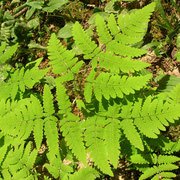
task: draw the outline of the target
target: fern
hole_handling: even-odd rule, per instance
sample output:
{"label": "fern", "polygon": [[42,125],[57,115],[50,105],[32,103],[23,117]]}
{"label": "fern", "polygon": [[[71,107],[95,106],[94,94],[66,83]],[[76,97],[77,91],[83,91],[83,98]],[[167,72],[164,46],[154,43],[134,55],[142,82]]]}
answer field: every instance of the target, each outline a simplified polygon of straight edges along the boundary
{"label": "fern", "polygon": [[63,117],[60,122],[61,130],[61,131],[65,137],[65,141],[66,140],[68,145],[77,158],[85,165],[86,163],[86,153],[85,148],[83,143],[81,125],[80,120],[77,116],[73,115],[70,111],[71,111],[70,107],[71,103],[70,104],[67,94],[66,96],[66,91],[64,87],[59,83],[58,85],[57,83],[57,96],[59,108],[60,109],[59,112],[61,115],[63,112]]}
{"label": "fern", "polygon": [[40,82],[38,81],[44,77],[44,76],[48,71],[48,69],[40,70],[35,67],[31,68],[33,69],[24,68],[26,69],[23,68],[15,70],[9,79],[3,82],[1,82],[0,87],[0,96],[1,100],[2,98],[6,99],[10,97],[13,99],[15,99],[16,96],[19,91],[17,90],[20,90],[20,92],[24,93],[26,88],[31,88],[36,84],[34,83]]}
{"label": "fern", "polygon": [[[78,58],[73,50],[66,49],[58,39],[55,34],[51,34],[47,49],[48,53],[49,63],[52,72],[56,74],[54,78],[54,84],[51,89],[48,83],[44,85],[43,92],[38,94],[30,91],[45,76],[49,69],[40,70],[38,67],[42,59],[30,63],[20,69],[11,69],[5,79],[0,85],[0,176],[4,179],[39,179],[36,169],[43,159],[45,163],[44,166],[48,172],[43,179],[49,179],[49,176],[55,179],[68,179],[72,180],[81,179],[91,179],[102,178],[102,174],[112,176],[115,169],[119,168],[118,162],[120,158],[126,157],[126,160],[130,162],[129,167],[135,168],[142,172],[139,180],[150,178],[154,179],[175,177],[174,170],[178,168],[175,164],[180,160],[176,155],[179,150],[180,141],[174,142],[163,136],[161,132],[166,131],[166,127],[176,122],[180,118],[179,88],[178,84],[173,91],[167,93],[166,96],[154,91],[149,91],[150,83],[152,76],[150,73],[145,75],[140,71],[150,66],[150,64],[140,61],[140,57],[148,51],[140,48],[143,38],[147,30],[148,22],[156,4],[154,2],[143,8],[132,12],[115,16],[111,14],[106,22],[102,17],[96,15],[95,26],[94,30],[97,32],[97,41],[93,41],[94,37],[90,37],[77,21],[73,27],[73,36],[75,44],[82,53],[84,59],[88,62],[91,69],[87,77],[80,77],[84,80],[85,87],[76,92],[77,98],[69,97],[69,92],[66,88],[69,81],[73,81],[75,86],[78,80],[79,71],[84,62]],[[0,57],[0,62],[4,64],[10,59],[17,49],[17,45],[11,47],[5,52],[6,44],[1,44],[0,52],[4,54]],[[42,156],[37,151],[41,149],[42,143],[47,149]],[[80,112],[77,116],[73,111],[74,106]],[[76,87],[73,92],[77,90]]]}
{"label": "fern", "polygon": [[24,150],[24,144],[21,144],[20,147],[15,148],[15,150],[14,150],[11,148],[1,166],[2,171],[1,172],[3,176],[4,179],[13,179],[17,180],[21,178],[27,179],[31,179],[35,177],[37,177],[37,175],[35,175],[29,171],[33,168],[37,155],[37,151],[35,148],[32,152],[30,142],[26,147]]}
{"label": "fern", "polygon": [[139,90],[150,80],[151,76],[151,75],[142,76],[138,77],[129,77],[129,78],[126,76],[113,75],[109,73],[101,73],[95,80],[93,79],[88,78],[87,81],[84,91],[86,96],[85,95],[86,100],[89,99],[91,99],[91,97],[86,97],[90,95],[89,94],[85,92],[90,90],[89,89],[90,87],[94,89],[94,93],[98,101],[101,101],[103,95],[105,99],[109,100],[111,96],[113,98],[114,98],[118,97],[123,98],[123,94],[129,95],[127,94],[133,93],[134,95],[135,91],[133,90]]}
{"label": "fern", "polygon": [[[78,61],[78,58],[73,56],[75,56],[75,54],[72,50],[68,50],[64,48],[57,38],[55,34],[52,34],[48,44],[48,51],[49,59],[51,60],[49,64],[52,65],[53,70],[52,71],[57,74],[62,74],[66,73],[66,78],[68,78],[68,80],[72,80],[74,79],[74,75],[79,72],[78,71],[82,65],[83,63],[83,61],[76,62]],[[67,81],[66,79],[65,81]]]}
{"label": "fern", "polygon": [[10,59],[14,54],[16,51],[18,47],[18,44],[16,44],[12,46],[10,46],[7,50],[6,47],[6,43],[5,42],[1,44],[0,49],[0,55],[1,53],[0,58],[0,64],[6,63],[6,61]]}

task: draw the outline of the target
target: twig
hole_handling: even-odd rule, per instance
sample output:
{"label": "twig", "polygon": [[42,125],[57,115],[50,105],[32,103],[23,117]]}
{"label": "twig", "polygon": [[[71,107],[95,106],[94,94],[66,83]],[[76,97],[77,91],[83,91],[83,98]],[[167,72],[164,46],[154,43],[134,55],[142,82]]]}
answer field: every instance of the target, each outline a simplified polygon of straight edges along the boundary
{"label": "twig", "polygon": [[24,8],[13,16],[15,18],[16,18],[25,12],[28,8],[29,7],[24,7]]}

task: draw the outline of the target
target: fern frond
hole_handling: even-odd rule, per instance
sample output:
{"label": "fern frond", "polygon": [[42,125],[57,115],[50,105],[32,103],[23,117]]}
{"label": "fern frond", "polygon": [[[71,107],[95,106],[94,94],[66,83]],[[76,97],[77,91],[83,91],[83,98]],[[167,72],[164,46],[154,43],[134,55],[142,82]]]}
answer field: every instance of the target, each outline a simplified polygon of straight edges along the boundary
{"label": "fern frond", "polygon": [[99,15],[97,15],[96,18],[96,25],[98,34],[100,41],[101,44],[105,44],[111,41],[112,39],[112,37],[109,32],[107,28],[105,23],[104,18]]}
{"label": "fern frond", "polygon": [[22,144],[19,148],[15,148],[14,151],[11,147],[11,149],[8,153],[5,160],[4,161],[1,168],[3,169],[2,173],[4,177],[8,177],[11,179],[21,179],[21,178],[25,179],[33,176],[34,179],[35,177],[31,172],[32,169],[34,165],[37,155],[37,150],[35,149],[31,152],[30,146],[30,142],[26,147],[24,150],[24,144]]}
{"label": "fern frond", "polygon": [[134,47],[132,47],[119,43],[115,41],[111,41],[111,42],[107,44],[106,48],[107,52],[112,52],[117,55],[132,57],[138,57],[142,56],[142,55],[147,53],[148,51],[143,49],[139,49]]}
{"label": "fern frond", "polygon": [[152,159],[151,155],[147,154],[134,154],[130,157],[130,161],[135,164],[148,164],[152,163]]}
{"label": "fern frond", "polygon": [[138,38],[137,41],[138,42],[143,39],[144,36],[146,31],[147,31],[147,24],[151,15],[154,10],[155,6],[155,3],[152,3],[148,5],[141,9],[129,14],[124,14],[126,15],[120,14],[118,17],[118,22],[121,33],[133,38],[136,37]]}
{"label": "fern frond", "polygon": [[156,166],[152,166],[154,167],[148,168],[149,169],[145,170],[145,172],[142,172],[144,173],[140,176],[139,180],[143,180],[148,178],[156,174],[157,172],[158,174],[158,170]]}
{"label": "fern frond", "polygon": [[[52,60],[48,63],[53,67],[52,71],[57,74],[64,73],[66,72],[68,75],[68,73],[72,73],[71,70],[71,69],[76,63],[78,59],[78,58],[73,57],[75,56],[75,54],[72,50],[68,50],[65,48],[63,46],[60,41],[59,41],[54,33],[53,33],[50,38],[48,45],[48,54],[50,60]],[[76,64],[76,68],[80,68],[83,62],[81,60],[80,63],[77,64],[81,65],[77,67],[77,65]]]}
{"label": "fern frond", "polygon": [[[145,86],[148,81],[150,80],[151,76],[150,74],[146,75],[147,76],[131,77],[124,76],[120,77],[119,75],[112,75],[109,73],[104,73],[104,72],[100,74],[95,80],[93,79],[90,80],[90,78],[86,79],[88,80],[85,86],[85,92],[87,91],[86,88],[93,87],[95,96],[98,101],[101,101],[103,95],[105,99],[109,100],[111,96],[113,98],[119,97],[122,98],[124,93],[125,94],[127,95],[129,94],[133,94],[136,92],[133,90],[139,90],[144,86]],[[91,84],[92,85],[87,85],[87,84]]]}
{"label": "fern frond", "polygon": [[117,25],[115,18],[113,14],[110,14],[109,18],[108,19],[108,26],[112,35],[114,36],[118,34],[119,32],[119,27]]}
{"label": "fern frond", "polygon": [[8,145],[3,145],[5,146],[0,147],[0,154],[1,152],[0,161],[0,165],[4,159],[5,156],[8,149]]}
{"label": "fern frond", "polygon": [[48,71],[48,69],[46,69],[40,70],[36,68],[28,69],[21,68],[19,71],[19,69],[15,70],[15,71],[7,81],[8,82],[4,82],[0,83],[0,98],[3,99],[3,98],[6,99],[9,97],[11,97],[13,100],[16,96],[18,91],[19,90],[24,93],[26,87],[28,88],[32,88],[35,84],[35,83],[39,82],[39,80],[43,78],[43,77]]}
{"label": "fern frond", "polygon": [[[6,43],[5,42],[1,44],[0,49],[0,64],[3,64],[4,63],[12,57],[17,50],[18,46],[18,44],[16,44],[12,46],[11,46],[5,50],[6,48]],[[4,54],[3,52],[4,50]]]}
{"label": "fern frond", "polygon": [[47,140],[47,144],[49,149],[49,153],[50,152],[53,154],[57,154],[59,150],[59,138],[57,126],[57,121],[58,119],[56,117],[52,116],[48,117],[47,117],[43,120],[45,121],[44,128],[45,133],[44,131]]}
{"label": "fern frond", "polygon": [[169,96],[173,101],[175,103],[180,103],[180,83],[177,85],[176,86],[169,94]]}
{"label": "fern frond", "polygon": [[43,129],[44,123],[42,119],[36,119],[34,122],[34,126],[33,131],[34,139],[36,144],[36,148],[39,149],[40,149],[41,143],[43,139],[43,131],[44,127]]}
{"label": "fern frond", "polygon": [[62,163],[62,161],[59,154],[60,153],[56,154],[56,155],[51,152],[50,151],[47,155],[49,162],[49,164],[46,163],[45,166],[48,171],[53,177],[57,179],[59,176],[60,178],[60,171]]}
{"label": "fern frond", "polygon": [[119,120],[114,118],[113,120],[113,118],[109,118],[108,120],[109,122],[106,126],[104,132],[104,136],[106,149],[108,156],[108,158],[114,167],[115,168],[117,168],[120,151],[119,148],[119,140],[121,135],[120,131]]}
{"label": "fern frond", "polygon": [[54,114],[55,110],[54,111],[53,99],[53,95],[51,93],[50,89],[48,85],[46,85],[44,86],[43,97],[43,103],[44,111],[46,114],[46,116],[50,116],[50,115]]}
{"label": "fern frond", "polygon": [[87,148],[88,146],[87,150],[90,154],[90,156],[93,160],[95,164],[103,173],[108,174],[111,176],[113,176],[110,166],[108,162],[108,157],[106,151],[106,145],[104,141],[103,140],[104,136],[103,135],[103,128],[105,125],[105,119],[102,117],[94,116],[96,117],[91,117],[87,119],[84,125],[84,126],[86,129],[85,134],[84,132],[86,144]]}
{"label": "fern frond", "polygon": [[69,176],[69,180],[78,180],[83,179],[90,180],[97,179],[95,178],[99,177],[99,173],[93,168],[89,166],[85,167],[87,168],[82,168],[78,171],[73,174],[74,175]]}
{"label": "fern frond", "polygon": [[111,70],[111,72],[117,72],[115,73],[123,72],[128,73],[132,72],[139,71],[150,66],[150,64],[142,62],[142,61],[133,60],[128,57],[126,58],[121,58],[123,57],[113,55],[112,52],[105,52],[107,53],[102,52],[98,55],[99,65],[99,66],[108,70]]}
{"label": "fern frond", "polygon": [[157,180],[155,179],[159,180],[160,177],[162,179],[163,177],[163,180],[171,180],[173,179],[169,179],[167,178],[172,178],[176,177],[176,174],[175,174],[171,172],[160,172],[160,173],[155,175],[151,180]]}
{"label": "fern frond", "polygon": [[56,84],[56,89],[57,87],[56,91],[56,95],[58,100],[59,114],[64,115],[69,114],[70,111],[71,113],[71,103],[68,96],[67,97],[66,90],[62,84],[57,79]]}
{"label": "fern frond", "polygon": [[70,148],[74,154],[77,158],[79,160],[85,165],[86,163],[86,154],[84,145],[82,137],[82,133],[80,119],[76,116],[71,113],[71,104],[69,100],[69,98],[66,93],[66,91],[63,85],[59,84],[57,84],[57,96],[59,109],[59,113],[64,115],[60,122],[61,130],[65,139],[67,142],[67,144]]}
{"label": "fern frond", "polygon": [[[168,126],[169,124],[169,122],[174,122],[180,115],[178,110],[179,106],[180,105],[169,104],[168,102],[164,103],[163,104],[163,100],[156,100],[158,99],[151,100],[153,99],[149,96],[144,102],[144,103],[141,104],[141,102],[136,102],[133,107],[135,110],[133,113],[132,118],[134,119],[134,123],[141,132],[146,136],[152,138],[157,138],[157,134],[160,134],[160,130],[164,130],[166,129],[162,126]],[[138,113],[138,109],[140,110]],[[136,114],[135,112],[136,110]]]}
{"label": "fern frond", "polygon": [[157,160],[159,164],[163,164],[174,163],[178,161],[180,161],[180,158],[176,156],[170,155],[159,155]]}
{"label": "fern frond", "polygon": [[162,164],[158,166],[158,168],[160,172],[165,171],[169,171],[174,170],[180,168],[178,166],[173,164],[168,163],[166,164]]}
{"label": "fern frond", "polygon": [[94,41],[91,41],[91,40],[87,34],[83,29],[79,23],[80,22],[76,22],[73,27],[73,35],[75,42],[77,45],[83,52],[85,54],[84,59],[89,59],[96,55],[100,50],[97,46]]}
{"label": "fern frond", "polygon": [[131,143],[133,145],[137,148],[141,150],[142,151],[144,151],[144,148],[142,140],[135,126],[134,125],[132,120],[128,119],[124,120],[120,123],[122,130],[123,128],[124,133],[127,138]]}

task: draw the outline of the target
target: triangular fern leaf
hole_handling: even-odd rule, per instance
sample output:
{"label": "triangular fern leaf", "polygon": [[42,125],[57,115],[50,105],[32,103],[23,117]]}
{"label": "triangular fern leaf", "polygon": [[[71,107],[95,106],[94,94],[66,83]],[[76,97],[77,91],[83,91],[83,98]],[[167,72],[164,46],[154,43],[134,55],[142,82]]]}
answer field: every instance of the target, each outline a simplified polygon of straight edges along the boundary
{"label": "triangular fern leaf", "polygon": [[133,12],[129,14],[124,15],[121,13],[118,17],[118,21],[119,27],[123,34],[124,34],[133,38],[134,37],[140,37],[142,39],[144,37],[145,33],[147,30],[147,22],[148,22],[151,15],[154,10],[155,6],[155,3],[152,3],[139,10]]}

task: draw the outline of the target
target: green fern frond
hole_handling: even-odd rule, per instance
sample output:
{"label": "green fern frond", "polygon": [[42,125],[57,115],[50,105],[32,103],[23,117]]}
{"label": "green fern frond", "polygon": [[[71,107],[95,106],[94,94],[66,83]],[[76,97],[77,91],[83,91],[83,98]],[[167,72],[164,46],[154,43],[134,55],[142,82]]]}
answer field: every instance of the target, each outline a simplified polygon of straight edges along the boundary
{"label": "green fern frond", "polygon": [[29,69],[31,70],[27,69],[26,70],[23,68],[15,70],[14,72],[9,79],[5,82],[0,83],[0,98],[3,99],[3,98],[6,99],[9,97],[10,97],[13,99],[15,98],[19,90],[23,93],[24,93],[26,88],[32,88],[35,84],[35,83],[39,82],[39,80],[43,78],[43,77],[48,71],[48,69],[46,69],[40,70],[35,67],[36,68]]}
{"label": "green fern frond", "polygon": [[117,119],[110,118],[108,119],[109,123],[105,126],[104,135],[106,149],[108,156],[108,158],[113,166],[115,167],[113,168],[117,168],[118,163],[118,159],[120,152],[119,143],[120,135],[121,137],[119,122]]}
{"label": "green fern frond", "polygon": [[96,18],[96,25],[99,38],[101,44],[105,44],[111,41],[112,39],[112,37],[109,32],[107,28],[105,23],[104,18],[99,15],[97,15]]}
{"label": "green fern frond", "polygon": [[70,111],[71,113],[71,103],[68,96],[67,97],[66,90],[59,80],[57,80],[56,83],[56,95],[58,100],[59,114],[64,115],[69,114]]}
{"label": "green fern frond", "polygon": [[103,173],[108,174],[111,176],[113,176],[110,166],[108,162],[108,156],[106,152],[106,145],[104,141],[103,142],[104,137],[104,133],[103,128],[106,124],[105,118],[96,116],[97,117],[89,117],[85,122],[84,126],[86,129],[85,133],[84,133],[87,149],[87,150],[90,154],[90,156],[94,162],[95,164]]}
{"label": "green fern frond", "polygon": [[44,123],[42,119],[36,119],[34,122],[34,126],[33,131],[34,139],[36,144],[36,148],[39,149],[40,149],[41,144],[43,139],[43,132],[44,126],[43,128],[44,124]]}
{"label": "green fern frond", "polygon": [[[89,89],[90,85],[94,90],[94,93],[98,101],[101,101],[103,95],[105,99],[109,100],[111,96],[113,98],[119,97],[122,98],[124,93],[126,95],[130,94],[134,94],[136,92],[133,90],[139,90],[144,86],[145,86],[152,76],[149,74],[145,76],[130,77],[124,76],[120,77],[119,75],[113,75],[109,73],[106,73],[102,72],[95,80],[93,79],[88,78],[87,80],[88,80],[85,86],[85,92],[87,91],[86,87],[87,88]],[[85,96],[86,99],[89,99],[86,95],[90,96],[86,93]]]}
{"label": "green fern frond", "polygon": [[117,55],[123,56],[134,57],[139,57],[147,53],[149,51],[142,49],[137,49],[139,48],[132,47],[119,43],[115,41],[111,41],[111,42],[107,44],[106,48],[107,52],[112,52]]}
{"label": "green fern frond", "polygon": [[[63,46],[57,38],[55,34],[52,34],[48,44],[48,54],[50,60],[52,60],[48,63],[53,67],[52,71],[57,74],[66,73],[68,74],[69,73],[71,74],[72,73],[71,69],[77,62],[78,58],[74,58],[75,54],[72,50],[68,50],[65,48]],[[82,61],[78,62],[78,63],[80,66],[78,66],[78,70],[80,68],[83,63]],[[77,64],[76,67],[77,69]]]}
{"label": "green fern frond", "polygon": [[46,116],[50,116],[50,115],[54,114],[55,110],[54,111],[53,99],[53,95],[51,93],[50,89],[48,85],[46,85],[44,86],[43,97],[43,103],[44,111],[46,114]]}
{"label": "green fern frond", "polygon": [[99,173],[93,168],[89,166],[85,167],[87,168],[82,168],[78,171],[73,174],[74,175],[69,176],[69,180],[81,180],[79,179],[93,180],[97,178],[98,176],[99,178]]}
{"label": "green fern frond", "polygon": [[164,180],[173,180],[168,178],[172,178],[176,177],[176,174],[175,174],[171,172],[162,172],[158,174],[157,174],[152,178],[150,179],[153,180],[159,180],[160,178]]}
{"label": "green fern frond", "polygon": [[169,96],[173,101],[175,103],[180,103],[180,83],[177,85],[176,86],[169,94]]}
{"label": "green fern frond", "polygon": [[130,73],[131,72],[139,71],[145,68],[149,67],[150,64],[142,62],[142,61],[133,60],[128,57],[126,58],[122,58],[118,56],[114,56],[112,53],[108,52],[105,53],[103,52],[99,54],[98,58],[99,62],[99,66],[102,68],[106,68],[107,70],[111,70],[111,72],[119,73],[120,72]]}
{"label": "green fern frond", "polygon": [[180,161],[180,158],[176,156],[170,155],[159,155],[157,160],[159,164],[163,164],[174,163],[178,161]]}
{"label": "green fern frond", "polygon": [[47,155],[49,162],[49,164],[46,163],[45,166],[48,171],[53,177],[57,179],[59,176],[60,178],[60,171],[62,163],[62,161],[59,154],[60,153],[56,154],[56,155],[50,152],[47,154]]}
{"label": "green fern frond", "polygon": [[179,112],[179,105],[169,104],[168,102],[164,103],[163,104],[163,100],[156,100],[158,99],[151,100],[153,99],[149,96],[143,103],[139,102],[135,102],[133,108],[134,109],[132,112],[131,118],[134,119],[134,123],[139,130],[146,136],[152,138],[157,138],[157,134],[160,134],[160,130],[165,130],[165,127],[162,126],[168,126],[170,121],[172,123],[176,120],[177,120],[180,115]]}
{"label": "green fern frond", "polygon": [[131,143],[133,145],[137,148],[141,150],[142,152],[144,149],[144,148],[142,140],[135,126],[134,125],[132,120],[128,119],[124,120],[120,123],[122,130],[123,128],[124,133],[127,138]]}
{"label": "green fern frond", "polygon": [[51,116],[44,119],[45,123],[44,125],[44,129],[45,133],[44,131],[46,137],[49,150],[52,153],[57,154],[59,149],[59,138],[57,126],[57,120],[59,119],[55,118],[57,117]]}
{"label": "green fern frond", "polygon": [[[155,3],[151,3],[143,8],[132,13],[123,15],[122,12],[118,17],[118,24],[121,32],[126,35],[133,38],[134,37],[138,37],[142,39],[140,40],[142,40],[144,36],[146,31],[147,31],[147,24],[151,15],[154,10],[155,6]],[[138,40],[139,43],[140,39],[136,39]]]}
{"label": "green fern frond", "polygon": [[3,145],[5,146],[0,147],[0,154],[1,152],[0,161],[0,165],[4,159],[5,156],[8,149],[8,145]]}
{"label": "green fern frond", "polygon": [[168,163],[170,164],[163,164],[156,166],[156,165],[150,168],[147,168],[140,177],[139,180],[143,180],[151,177],[154,176],[153,178],[156,179],[156,177],[161,175],[161,177],[164,173],[164,176],[162,177],[174,176],[174,174],[167,174],[169,173],[164,171],[171,171],[179,168],[178,167],[178,166]]}
{"label": "green fern frond", "polygon": [[85,165],[87,164],[86,161],[86,153],[83,141],[82,134],[81,125],[79,121],[81,120],[76,116],[74,116],[74,115],[70,113],[60,121],[61,131],[62,132],[64,137],[67,142],[67,144],[72,151],[73,153],[77,158],[79,160]]}
{"label": "green fern frond", "polygon": [[[6,63],[6,61],[10,59],[14,54],[17,50],[18,46],[18,44],[16,44],[12,46],[10,46],[6,51],[6,43],[5,42],[1,44],[0,49],[0,64]],[[4,50],[4,54],[3,52]]]}
{"label": "green fern frond", "polygon": [[90,59],[94,56],[100,51],[99,46],[98,48],[94,41],[91,41],[91,40],[87,34],[83,29],[79,23],[77,22],[76,22],[73,27],[73,35],[75,42],[77,45],[83,52],[85,54],[84,59]]}
{"label": "green fern frond", "polygon": [[1,168],[3,168],[2,174],[4,178],[10,177],[8,178],[17,180],[22,178],[26,179],[27,178],[28,180],[29,176],[36,178],[35,177],[32,173],[31,175],[31,171],[34,165],[37,155],[37,151],[35,148],[32,152],[30,148],[31,147],[30,142],[26,147],[24,150],[24,144],[22,144],[19,148],[11,149],[8,153],[5,160],[4,161]]}
{"label": "green fern frond", "polygon": [[85,166],[86,162],[86,155],[85,148],[83,143],[81,126],[80,119],[76,116],[71,113],[71,104],[65,90],[64,86],[59,83],[58,85],[57,83],[57,96],[59,109],[59,113],[64,115],[60,122],[61,130],[61,131],[67,142],[67,144],[79,161],[80,160]]}
{"label": "green fern frond", "polygon": [[152,163],[152,158],[150,154],[134,154],[130,157],[130,161],[135,164],[148,164]]}

